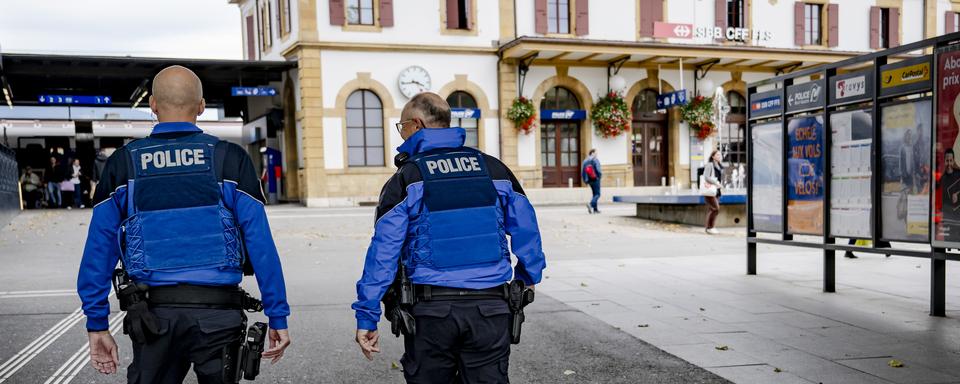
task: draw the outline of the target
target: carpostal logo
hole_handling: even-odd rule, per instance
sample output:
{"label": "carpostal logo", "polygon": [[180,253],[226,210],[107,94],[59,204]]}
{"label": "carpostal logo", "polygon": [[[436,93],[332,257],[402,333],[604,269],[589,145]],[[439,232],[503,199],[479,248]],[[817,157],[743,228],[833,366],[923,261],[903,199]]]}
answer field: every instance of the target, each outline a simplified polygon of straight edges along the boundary
{"label": "carpostal logo", "polygon": [[563,111],[556,111],[551,113],[550,118],[553,119],[572,119],[575,113],[573,110],[567,110]]}

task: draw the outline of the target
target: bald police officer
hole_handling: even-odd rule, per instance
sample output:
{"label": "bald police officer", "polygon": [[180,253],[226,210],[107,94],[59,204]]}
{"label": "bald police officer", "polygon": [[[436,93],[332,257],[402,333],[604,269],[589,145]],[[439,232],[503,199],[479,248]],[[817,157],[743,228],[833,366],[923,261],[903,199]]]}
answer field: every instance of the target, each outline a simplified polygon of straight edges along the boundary
{"label": "bald police officer", "polygon": [[[477,150],[464,147],[465,130],[450,127],[450,108],[442,98],[432,93],[421,93],[410,100],[403,110],[398,128],[405,141],[396,160],[398,171],[384,186],[376,213],[375,232],[368,250],[363,274],[357,285],[358,299],[353,305],[357,322],[356,340],[367,358],[380,351],[378,325],[381,314],[380,302],[401,270],[401,280],[409,278],[415,303],[410,309],[412,319],[404,325],[405,352],[401,361],[406,380],[411,383],[448,383],[457,378],[466,383],[506,383],[511,341],[511,322],[517,315],[511,315],[506,293],[510,281],[515,278],[531,287],[540,281],[545,262],[535,213],[516,178],[502,162]],[[518,260],[516,268],[511,268],[511,247]]]}
{"label": "bald police officer", "polygon": [[[269,318],[269,346],[262,356],[278,362],[290,342],[286,319],[289,313],[282,270],[264,210],[264,198],[251,159],[241,147],[203,133],[195,121],[205,108],[200,79],[186,67],[174,66],[163,70],[154,78],[149,103],[159,122],[147,138],[136,140],[116,151],[107,161],[95,193],[93,214],[76,285],[87,317],[91,365],[106,375],[118,371],[119,353],[108,324],[111,278],[116,278],[117,295],[126,314],[123,326],[132,339],[133,360],[127,371],[128,383],[181,383],[192,365],[200,383],[234,382],[236,376],[224,374],[224,363],[238,350],[246,321],[244,310],[260,310],[259,303],[239,288],[245,264],[253,268],[263,297],[262,307]],[[122,268],[115,274],[118,259]]]}

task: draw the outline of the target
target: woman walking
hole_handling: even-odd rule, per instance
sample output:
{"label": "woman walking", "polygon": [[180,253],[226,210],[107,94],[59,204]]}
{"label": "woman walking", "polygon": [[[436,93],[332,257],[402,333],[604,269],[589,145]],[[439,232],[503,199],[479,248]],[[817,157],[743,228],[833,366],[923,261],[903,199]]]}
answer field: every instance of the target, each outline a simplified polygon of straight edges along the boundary
{"label": "woman walking", "polygon": [[74,203],[74,207],[80,208],[84,208],[83,201],[81,183],[81,179],[82,173],[79,159],[73,159],[72,164],[70,171],[70,177],[69,181],[73,184],[74,192],[73,191]]}
{"label": "woman walking", "polygon": [[704,182],[701,191],[704,197],[708,210],[706,220],[706,232],[709,234],[717,234],[720,232],[715,229],[715,222],[719,212],[719,198],[721,195],[721,190],[722,186],[720,180],[723,173],[723,169],[721,164],[722,156],[719,150],[714,150],[710,155],[709,160],[704,169],[703,178]]}

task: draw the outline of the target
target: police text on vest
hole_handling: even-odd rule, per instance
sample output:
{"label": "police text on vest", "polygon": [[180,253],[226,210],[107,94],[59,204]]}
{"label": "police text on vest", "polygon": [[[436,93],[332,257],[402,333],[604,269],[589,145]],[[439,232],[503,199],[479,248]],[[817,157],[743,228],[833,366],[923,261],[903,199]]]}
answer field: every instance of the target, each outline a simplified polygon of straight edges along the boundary
{"label": "police text on vest", "polygon": [[474,156],[470,156],[468,157],[462,157],[433,160],[428,160],[425,162],[428,170],[431,175],[436,174],[435,170],[443,174],[476,171],[481,171],[478,158]]}
{"label": "police text on vest", "polygon": [[204,149],[178,149],[174,150],[170,150],[151,152],[145,152],[140,155],[141,169],[146,171],[152,162],[153,168],[164,168],[184,166],[199,165],[205,164],[204,153]]}

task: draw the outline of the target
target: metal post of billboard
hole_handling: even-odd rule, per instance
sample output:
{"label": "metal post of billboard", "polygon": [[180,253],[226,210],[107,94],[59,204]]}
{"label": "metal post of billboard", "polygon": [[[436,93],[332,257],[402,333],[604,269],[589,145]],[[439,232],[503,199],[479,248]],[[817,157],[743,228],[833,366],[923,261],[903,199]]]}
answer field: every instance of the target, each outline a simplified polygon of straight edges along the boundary
{"label": "metal post of billboard", "polygon": [[[747,226],[746,224],[747,250],[746,271],[747,275],[757,275],[757,264],[756,260],[757,250],[757,244],[751,241],[756,235],[753,218],[753,205],[752,201],[753,193],[753,173],[752,168],[754,163],[752,138],[753,136],[751,116],[751,108],[746,108],[746,154],[747,172],[746,179],[747,197]],[[752,87],[748,89],[748,95],[756,94],[756,88]]]}
{"label": "metal post of billboard", "polygon": [[[781,147],[783,149],[781,155],[782,160],[781,169],[782,180],[780,193],[781,193],[781,223],[782,241],[793,241],[793,235],[789,233],[788,220],[788,198],[789,178],[787,177],[789,169],[789,162],[786,157],[790,144],[786,117],[787,109],[785,105],[780,111],[779,118],[782,124],[781,135],[782,142]],[[793,84],[794,78],[785,79],[781,84],[780,93],[780,100],[787,101],[787,88]]]}
{"label": "metal post of billboard", "polygon": [[[835,240],[831,235],[830,218],[831,202],[832,158],[832,133],[830,129],[826,129],[830,126],[830,119],[831,111],[829,107],[829,103],[824,103],[823,112],[824,130],[823,128],[824,139],[823,137],[824,146],[821,154],[823,165],[823,244],[834,244]],[[825,246],[823,249],[823,291],[831,293],[836,291],[835,283],[836,267],[836,252],[832,247]],[[824,84],[830,84],[830,79],[836,75],[836,68],[829,68],[823,74],[824,80]]]}
{"label": "metal post of billboard", "polygon": [[873,83],[875,88],[871,98],[871,120],[873,124],[873,141],[871,147],[871,169],[875,176],[871,180],[870,185],[872,210],[871,224],[872,228],[871,235],[871,242],[873,247],[877,248],[885,246],[889,248],[889,243],[885,244],[880,244],[880,235],[882,231],[882,219],[880,210],[882,209],[882,190],[879,186],[883,178],[879,171],[879,167],[882,160],[882,153],[881,149],[882,141],[881,118],[879,96],[879,89],[881,82],[881,73],[880,68],[887,63],[887,58],[883,56],[874,59],[872,70]]}
{"label": "metal post of billboard", "polygon": [[930,293],[930,316],[945,317],[945,292],[946,270],[946,249],[942,248],[933,248],[931,254],[931,270]]}

